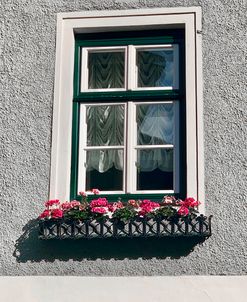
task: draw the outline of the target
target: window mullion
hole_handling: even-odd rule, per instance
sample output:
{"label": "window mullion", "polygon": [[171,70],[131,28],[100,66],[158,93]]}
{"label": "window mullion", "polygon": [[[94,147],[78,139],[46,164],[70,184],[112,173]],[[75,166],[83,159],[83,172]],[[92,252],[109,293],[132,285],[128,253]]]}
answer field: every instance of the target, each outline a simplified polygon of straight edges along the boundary
{"label": "window mullion", "polygon": [[135,47],[133,45],[129,45],[128,48],[128,52],[127,50],[128,55],[128,59],[127,64],[128,64],[127,71],[128,69],[127,74],[128,79],[127,84],[128,85],[127,88],[129,90],[133,90],[133,89],[135,86],[135,74],[136,70],[135,53]]}
{"label": "window mullion", "polygon": [[79,146],[78,173],[78,190],[81,191],[85,191],[86,189],[86,151],[85,149],[87,136],[87,132],[86,113],[86,106],[81,104],[80,107],[80,118],[79,137]]}
{"label": "window mullion", "polygon": [[126,192],[129,193],[133,193],[133,191],[135,191],[136,184],[135,169],[135,155],[134,144],[136,136],[135,121],[135,106],[133,102],[129,101],[127,105],[127,111],[128,115],[127,120],[127,140],[126,151],[127,155],[126,166],[127,170],[126,175]]}

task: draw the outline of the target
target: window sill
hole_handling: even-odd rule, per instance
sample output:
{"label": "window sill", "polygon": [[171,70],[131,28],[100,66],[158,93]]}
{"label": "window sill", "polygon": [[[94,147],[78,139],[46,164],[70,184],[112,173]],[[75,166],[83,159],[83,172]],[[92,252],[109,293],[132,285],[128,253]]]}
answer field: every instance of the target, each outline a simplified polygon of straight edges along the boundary
{"label": "window sill", "polygon": [[205,238],[211,236],[211,220],[212,216],[207,217],[202,215],[200,215],[195,218],[185,217],[175,217],[158,219],[138,218],[133,219],[126,223],[111,219],[107,219],[103,221],[91,220],[87,221],[71,220],[59,219],[43,220],[39,222],[39,239],[74,239],[111,238],[117,238],[156,237],[198,237]]}

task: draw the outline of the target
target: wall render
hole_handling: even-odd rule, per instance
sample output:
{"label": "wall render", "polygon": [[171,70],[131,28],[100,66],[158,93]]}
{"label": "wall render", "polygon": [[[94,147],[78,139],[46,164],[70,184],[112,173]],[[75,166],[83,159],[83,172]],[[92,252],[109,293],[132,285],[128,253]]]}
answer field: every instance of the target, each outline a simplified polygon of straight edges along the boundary
{"label": "wall render", "polygon": [[[247,193],[246,180],[246,123],[246,36],[246,4],[245,0],[225,1],[216,0],[202,1],[95,1],[49,1],[31,0],[25,1],[10,0],[1,2],[0,15],[0,81],[1,101],[0,105],[1,155],[0,229],[0,271],[1,275],[134,275],[169,275],[246,274],[246,228],[245,224],[247,209],[245,201]],[[192,246],[190,242],[176,243],[150,240],[146,241],[106,242],[45,242],[37,240],[36,225],[34,220],[43,208],[43,201],[48,197],[50,159],[51,131],[55,60],[56,15],[58,12],[91,10],[166,7],[171,6],[202,6],[203,28],[202,35],[203,39],[204,117],[206,204],[206,213],[213,214],[213,236],[201,245]]]}

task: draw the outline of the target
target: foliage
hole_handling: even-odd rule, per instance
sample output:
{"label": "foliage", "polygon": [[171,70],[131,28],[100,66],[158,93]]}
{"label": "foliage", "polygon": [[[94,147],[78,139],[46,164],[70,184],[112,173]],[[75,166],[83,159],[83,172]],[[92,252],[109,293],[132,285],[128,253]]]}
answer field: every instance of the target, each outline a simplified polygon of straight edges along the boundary
{"label": "foliage", "polygon": [[[50,200],[45,203],[46,209],[40,214],[39,219],[47,220],[52,219],[62,219],[79,220],[83,221],[88,220],[100,220],[113,219],[124,222],[137,218],[154,218],[161,219],[159,218],[183,217],[196,217],[198,212],[197,208],[200,202],[190,197],[183,200],[177,200],[172,196],[164,196],[163,200],[160,203],[149,200],[129,200],[125,205],[120,201],[112,203],[108,203],[108,200],[104,197],[100,197],[93,199],[89,204],[87,201],[87,194],[83,192],[79,192],[82,198],[81,202],[74,200],[69,202],[67,201],[62,203],[58,200]],[[101,192],[97,189],[92,189],[92,192],[95,196]]]}

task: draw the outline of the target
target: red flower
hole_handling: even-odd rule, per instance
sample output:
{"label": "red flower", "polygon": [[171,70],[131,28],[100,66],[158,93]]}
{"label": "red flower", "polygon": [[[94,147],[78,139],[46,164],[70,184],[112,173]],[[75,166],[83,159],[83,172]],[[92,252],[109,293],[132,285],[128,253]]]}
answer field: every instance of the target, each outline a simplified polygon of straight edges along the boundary
{"label": "red flower", "polygon": [[54,205],[58,205],[59,204],[59,200],[55,199],[57,200],[48,200],[45,204],[46,207],[50,207]]}
{"label": "red flower", "polygon": [[92,193],[96,195],[100,193],[99,189],[94,188],[94,189],[91,190]]}
{"label": "red flower", "polygon": [[55,209],[51,211],[51,217],[54,218],[62,218],[63,216],[63,211],[59,209]]}
{"label": "red flower", "polygon": [[195,200],[194,198],[189,197],[187,198],[183,201],[180,202],[180,205],[186,207],[195,207],[199,205],[200,203],[200,202]]}
{"label": "red flower", "polygon": [[108,200],[107,202],[106,198],[99,198],[95,200],[93,200],[91,201],[90,206],[92,208],[96,207],[100,207],[103,206],[103,207],[108,205]]}
{"label": "red flower", "polygon": [[140,216],[144,216],[149,213],[155,210],[155,209],[160,207],[159,203],[153,202],[149,200],[143,200],[140,205],[141,210],[140,210],[139,214]]}
{"label": "red flower", "polygon": [[177,213],[181,216],[187,216],[189,213],[189,211],[187,207],[183,206],[181,206],[178,210],[178,212]]}
{"label": "red flower", "polygon": [[50,214],[50,210],[44,210],[40,215],[39,217],[40,219],[49,218]]}
{"label": "red flower", "polygon": [[103,207],[95,207],[90,210],[94,213],[104,214],[108,211]]}

